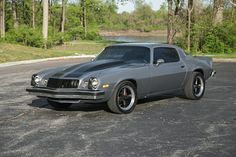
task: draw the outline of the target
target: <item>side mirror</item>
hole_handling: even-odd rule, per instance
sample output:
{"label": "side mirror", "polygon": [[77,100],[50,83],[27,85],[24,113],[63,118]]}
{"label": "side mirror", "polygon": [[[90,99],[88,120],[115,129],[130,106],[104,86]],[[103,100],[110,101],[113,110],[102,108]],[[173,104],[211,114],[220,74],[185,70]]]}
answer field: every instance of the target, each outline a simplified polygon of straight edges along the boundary
{"label": "side mirror", "polygon": [[158,59],[156,62],[156,66],[160,66],[158,65],[165,63],[164,59]]}

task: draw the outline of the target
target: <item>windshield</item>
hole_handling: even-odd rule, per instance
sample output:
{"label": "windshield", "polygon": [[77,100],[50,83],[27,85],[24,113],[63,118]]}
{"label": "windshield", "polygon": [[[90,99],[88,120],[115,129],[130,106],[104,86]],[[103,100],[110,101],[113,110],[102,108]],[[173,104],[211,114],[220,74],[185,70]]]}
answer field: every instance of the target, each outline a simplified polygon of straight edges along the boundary
{"label": "windshield", "polygon": [[132,46],[113,46],[105,48],[97,57],[96,60],[101,60],[112,59],[121,60],[126,62],[139,63],[150,63],[150,49],[146,47]]}

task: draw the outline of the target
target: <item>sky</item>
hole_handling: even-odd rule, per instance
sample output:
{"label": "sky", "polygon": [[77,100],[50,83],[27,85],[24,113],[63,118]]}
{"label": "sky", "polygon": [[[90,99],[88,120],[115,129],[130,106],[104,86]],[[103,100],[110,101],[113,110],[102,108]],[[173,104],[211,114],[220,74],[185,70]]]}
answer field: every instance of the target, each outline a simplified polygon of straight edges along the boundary
{"label": "sky", "polygon": [[[121,13],[125,11],[128,12],[132,12],[134,9],[134,4],[131,2],[127,2],[124,4],[118,3],[118,13]],[[149,4],[152,8],[153,10],[157,10],[159,9],[161,4],[166,1],[164,0],[145,0],[145,3]]]}

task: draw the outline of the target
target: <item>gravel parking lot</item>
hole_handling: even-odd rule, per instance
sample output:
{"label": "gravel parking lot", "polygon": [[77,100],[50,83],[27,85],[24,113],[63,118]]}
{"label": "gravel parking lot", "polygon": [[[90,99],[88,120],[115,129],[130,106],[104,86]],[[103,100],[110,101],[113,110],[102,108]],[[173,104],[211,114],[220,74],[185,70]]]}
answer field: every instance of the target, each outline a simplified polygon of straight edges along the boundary
{"label": "gravel parking lot", "polygon": [[236,157],[236,63],[215,63],[214,66],[217,72],[216,76],[207,81],[205,97],[198,101],[187,100],[175,97],[159,97],[140,101],[133,113],[126,115],[119,115],[110,113],[105,104],[83,104],[73,105],[70,109],[62,111],[57,111],[50,107],[45,100],[27,94],[25,88],[30,84],[30,78],[33,73],[46,68],[66,64],[77,63],[86,61],[86,59],[73,59],[69,60],[59,60],[0,68],[0,156],[25,156],[34,156],[38,157],[47,156],[73,156],[77,157],[92,156],[105,157],[132,156],[136,157],[140,156],[183,157],[187,156],[192,157]]}

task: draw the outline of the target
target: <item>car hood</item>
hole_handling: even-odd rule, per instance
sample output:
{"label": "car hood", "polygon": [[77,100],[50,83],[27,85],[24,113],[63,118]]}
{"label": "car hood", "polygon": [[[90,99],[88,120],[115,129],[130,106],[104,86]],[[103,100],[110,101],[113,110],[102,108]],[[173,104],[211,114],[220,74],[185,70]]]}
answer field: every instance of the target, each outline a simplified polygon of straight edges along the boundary
{"label": "car hood", "polygon": [[76,78],[80,77],[85,74],[93,72],[105,70],[117,68],[122,68],[129,67],[127,66],[131,64],[129,64],[124,62],[125,61],[115,60],[101,60],[97,61],[89,62],[86,63],[74,65],[71,66],[63,69],[60,71],[58,71],[52,75],[51,76],[51,77],[56,78]]}

